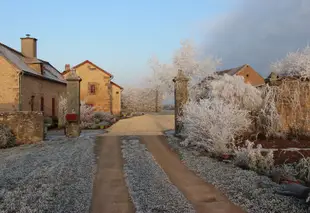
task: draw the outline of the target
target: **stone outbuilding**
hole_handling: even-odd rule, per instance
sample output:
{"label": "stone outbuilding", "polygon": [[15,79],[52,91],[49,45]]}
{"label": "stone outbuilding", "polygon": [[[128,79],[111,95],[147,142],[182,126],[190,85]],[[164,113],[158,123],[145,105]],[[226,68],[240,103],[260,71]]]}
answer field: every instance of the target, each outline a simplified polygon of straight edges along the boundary
{"label": "stone outbuilding", "polygon": [[4,44],[0,43],[0,111],[42,111],[45,116],[52,116],[57,117],[58,113],[58,99],[66,90],[66,82],[60,72],[49,62],[38,58],[37,55],[37,39],[31,37],[27,34],[25,38],[21,38],[21,51],[18,51]]}

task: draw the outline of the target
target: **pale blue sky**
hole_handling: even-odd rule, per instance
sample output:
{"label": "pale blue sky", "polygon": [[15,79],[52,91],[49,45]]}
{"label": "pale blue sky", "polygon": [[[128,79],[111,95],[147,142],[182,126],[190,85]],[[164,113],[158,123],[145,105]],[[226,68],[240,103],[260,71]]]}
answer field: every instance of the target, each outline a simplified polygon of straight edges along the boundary
{"label": "pale blue sky", "polygon": [[117,83],[122,84],[130,83],[137,76],[143,76],[148,70],[147,60],[155,53],[162,61],[169,61],[172,54],[179,46],[179,40],[188,38],[200,41],[202,37],[202,29],[204,24],[218,16],[232,9],[234,0],[158,0],[150,1],[142,0],[86,1],[56,0],[50,1],[26,0],[16,0],[12,1],[2,1],[0,17],[2,24],[0,38],[1,42],[20,51],[20,38],[28,33],[38,39],[38,57],[49,61],[62,72],[66,63],[74,65],[87,59],[95,63],[113,74]]}

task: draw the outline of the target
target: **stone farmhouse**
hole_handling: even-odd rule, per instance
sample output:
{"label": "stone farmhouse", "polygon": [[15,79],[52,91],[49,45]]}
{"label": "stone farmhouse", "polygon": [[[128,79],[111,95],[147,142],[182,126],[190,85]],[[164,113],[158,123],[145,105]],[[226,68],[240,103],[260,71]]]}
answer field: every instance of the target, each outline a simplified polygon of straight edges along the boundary
{"label": "stone farmhouse", "polygon": [[[87,104],[95,107],[95,110],[98,111],[110,112],[115,115],[119,115],[121,111],[121,93],[123,88],[114,82],[112,81],[113,75],[95,64],[88,60],[86,60],[81,63],[72,67],[72,68],[76,70],[77,75],[82,79],[80,87],[80,91],[81,101],[83,101]],[[63,73],[61,74],[65,77],[69,74],[71,69],[69,64],[67,64]]]}
{"label": "stone farmhouse", "polygon": [[21,38],[21,51],[18,51],[1,43],[0,44],[0,111],[42,111],[45,116],[53,116],[57,117],[58,111],[58,97],[66,91],[66,82],[60,72],[47,61],[37,58],[37,39],[31,37],[27,34],[25,38]]}

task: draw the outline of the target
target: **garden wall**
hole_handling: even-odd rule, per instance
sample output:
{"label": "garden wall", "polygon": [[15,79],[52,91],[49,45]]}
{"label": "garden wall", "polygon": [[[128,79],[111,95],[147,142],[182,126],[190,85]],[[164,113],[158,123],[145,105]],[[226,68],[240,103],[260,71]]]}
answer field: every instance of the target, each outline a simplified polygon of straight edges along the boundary
{"label": "garden wall", "polygon": [[0,123],[2,123],[9,126],[16,137],[16,143],[19,144],[23,144],[34,143],[42,141],[44,138],[44,117],[42,113],[42,112],[19,111],[14,111],[16,112],[0,112]]}
{"label": "garden wall", "polygon": [[[274,150],[275,163],[278,164],[295,162],[304,157],[310,157],[310,139],[309,141],[310,131],[310,81],[307,79],[303,79],[292,77],[286,77],[284,78],[278,79],[268,82],[269,86],[274,87],[276,94],[275,102],[280,117],[281,125],[280,132],[286,133],[288,137],[287,139],[279,139],[259,140],[254,143],[261,144],[265,148]],[[297,136],[299,140],[296,140]]]}
{"label": "garden wall", "polygon": [[272,81],[268,84],[273,87],[277,87],[276,104],[280,117],[282,125],[282,131],[287,133],[291,133],[299,135],[307,135],[310,130],[310,80],[303,80],[299,78],[289,78],[288,77]]}

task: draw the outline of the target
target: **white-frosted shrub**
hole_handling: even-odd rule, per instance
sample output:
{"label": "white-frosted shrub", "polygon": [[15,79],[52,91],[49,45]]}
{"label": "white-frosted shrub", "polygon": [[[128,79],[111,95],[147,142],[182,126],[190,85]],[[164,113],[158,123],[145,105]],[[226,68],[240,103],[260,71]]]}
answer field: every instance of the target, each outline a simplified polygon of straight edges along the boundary
{"label": "white-frosted shrub", "polygon": [[267,172],[269,171],[273,168],[274,164],[274,160],[273,151],[268,151],[263,157],[262,152],[262,147],[259,143],[256,148],[254,142],[251,142],[247,140],[246,142],[246,146],[244,147],[239,147],[235,149],[235,158],[234,160],[236,165],[243,167],[260,172]]}
{"label": "white-frosted shrub", "polygon": [[[95,125],[95,120],[94,118],[95,112],[94,110],[95,108],[89,105],[88,105],[83,101],[81,101],[80,110],[80,122],[81,128],[90,128],[94,123]],[[68,112],[67,107],[67,98],[64,96],[60,96],[59,101],[58,121],[58,125],[59,127],[63,127],[64,126],[66,122],[66,118],[65,117]]]}
{"label": "white-frosted shrub", "polygon": [[276,105],[276,96],[278,95],[279,91],[278,87],[270,87],[269,85],[265,85],[263,89],[262,90],[262,95],[263,99],[262,104],[257,114],[256,121],[256,127],[258,132],[261,131],[266,137],[275,136],[284,136],[281,132],[281,128],[282,126],[279,113],[278,112]]}
{"label": "white-frosted shrub", "polygon": [[88,105],[83,101],[81,101],[80,112],[80,124],[81,128],[90,128],[94,123],[95,125],[94,113],[95,115],[95,108],[89,105]]}
{"label": "white-frosted shrub", "polygon": [[58,127],[62,127],[64,126],[66,121],[65,117],[67,113],[67,98],[63,95],[62,94],[59,98],[58,107]]}
{"label": "white-frosted shrub", "polygon": [[260,90],[250,84],[245,83],[243,77],[235,75],[236,76],[231,76],[226,74],[222,75],[218,75],[214,74],[215,75],[209,76],[209,80],[203,81],[199,86],[193,87],[191,92],[194,93],[192,97],[197,100],[198,99],[210,98],[214,97],[219,98],[225,101],[225,103],[233,104],[237,105],[241,109],[245,109],[251,111],[255,111],[259,109],[262,103],[262,95]]}
{"label": "white-frosted shrub", "polygon": [[240,108],[236,105],[232,104],[228,104],[224,101],[220,99],[215,98],[213,99],[209,99],[201,100],[199,103],[194,101],[189,102],[185,107],[182,119],[183,125],[182,133],[186,138],[183,144],[186,145],[190,144],[195,145],[215,154],[219,154],[231,151],[230,149],[236,137],[244,132],[250,126],[251,122],[248,115],[248,111]]}
{"label": "white-frosted shrub", "polygon": [[91,127],[91,125],[95,123],[94,117],[95,113],[94,111],[94,107],[91,106],[86,104],[84,101],[81,101],[80,112],[80,118],[81,124],[80,124],[82,128],[87,128]]}

